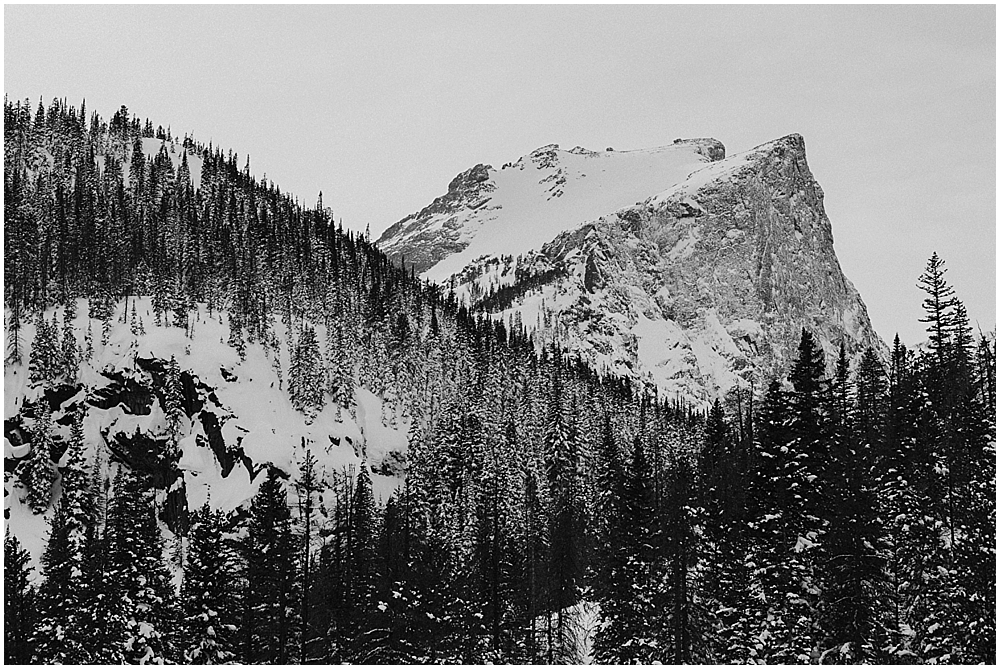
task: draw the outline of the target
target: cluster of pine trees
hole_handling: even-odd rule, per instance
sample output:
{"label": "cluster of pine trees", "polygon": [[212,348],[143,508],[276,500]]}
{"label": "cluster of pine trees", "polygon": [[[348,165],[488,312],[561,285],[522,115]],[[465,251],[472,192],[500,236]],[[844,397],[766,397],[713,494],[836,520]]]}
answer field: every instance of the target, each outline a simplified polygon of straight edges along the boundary
{"label": "cluster of pine trees", "polygon": [[[741,392],[702,415],[597,374],[553,348],[537,352],[525,330],[478,316],[391,263],[366,239],[338,229],[321,203],[309,209],[239,167],[235,157],[185,138],[180,144],[120,109],[109,123],[57,100],[48,108],[5,102],[5,285],[9,365],[23,364],[19,325],[32,316],[38,325],[29,358],[30,379],[39,385],[73,384],[94,339],[80,344],[70,324],[76,297],[87,297],[91,317],[108,324],[133,295],[153,295],[156,327],[183,327],[194,340],[196,303],[227,313],[231,347],[289,351],[286,392],[307,417],[329,403],[351,412],[357,385],[385,399],[387,425],[410,424],[405,484],[382,508],[375,503],[366,464],[334,481],[320,479],[308,451],[294,480],[272,466],[249,507],[228,515],[206,506],[191,512],[178,550],[168,551],[159,524],[155,485],[141,468],[83,462],[82,414],[75,420],[56,501],[51,500],[57,474],[43,400],[29,456],[16,467],[36,511],[55,504],[39,579],[29,579],[30,563],[13,534],[5,534],[5,656],[9,662],[465,662],[579,662],[581,623],[597,604],[592,656],[601,662],[991,662],[995,656],[995,344],[973,333],[935,255],[921,278],[931,346],[916,354],[895,343],[888,367],[870,350],[852,372],[844,353],[831,368],[807,331],[787,382],[774,381],[761,398]],[[180,371],[172,360],[163,398],[171,441],[160,458],[175,459],[183,408],[176,392]],[[63,335],[39,313],[63,304]],[[162,138],[159,154],[147,158],[142,140]],[[335,490],[333,509],[318,504],[325,488]],[[192,182],[189,155],[200,160],[200,183]],[[287,341],[277,340],[274,319],[284,321]],[[147,326],[132,314],[133,335]]]}

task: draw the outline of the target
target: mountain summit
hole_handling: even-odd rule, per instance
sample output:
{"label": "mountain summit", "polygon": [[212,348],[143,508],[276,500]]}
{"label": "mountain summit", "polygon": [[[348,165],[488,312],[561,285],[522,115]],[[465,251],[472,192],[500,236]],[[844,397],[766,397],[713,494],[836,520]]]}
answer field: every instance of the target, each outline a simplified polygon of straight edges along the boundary
{"label": "mountain summit", "polygon": [[557,340],[600,368],[653,384],[663,392],[702,403],[737,386],[762,383],[787,371],[803,328],[812,331],[832,362],[842,342],[850,357],[868,348],[883,349],[858,292],[844,275],[835,254],[831,225],[823,206],[824,193],[808,167],[803,137],[794,133],[727,158],[723,144],[713,139],[676,140],[671,146],[633,151],[560,150],[555,144],[543,147],[498,170],[480,164],[452,180],[447,194],[386,230],[378,243],[385,252],[420,271],[425,278],[450,285],[470,305],[527,328],[541,342]]}
{"label": "mountain summit", "polygon": [[645,150],[596,152],[579,147],[566,151],[555,144],[543,146],[498,170],[488,165],[478,165],[454,177],[446,193],[424,209],[394,224],[380,237],[379,246],[395,260],[404,260],[431,279],[442,281],[482,255],[516,255],[537,249],[561,232],[576,228],[583,222],[634,203],[680,181],[709,162],[725,157],[724,145],[713,139],[679,140],[668,146]]}

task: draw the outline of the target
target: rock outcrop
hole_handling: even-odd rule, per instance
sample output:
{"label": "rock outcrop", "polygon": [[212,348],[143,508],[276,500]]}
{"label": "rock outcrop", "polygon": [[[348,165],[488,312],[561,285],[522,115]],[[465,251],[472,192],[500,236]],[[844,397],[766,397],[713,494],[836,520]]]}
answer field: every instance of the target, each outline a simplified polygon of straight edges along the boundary
{"label": "rock outcrop", "polygon": [[675,145],[691,145],[707,163],[638,203],[608,212],[558,233],[551,241],[514,258],[481,256],[448,281],[468,302],[534,332],[539,341],[557,340],[601,368],[651,383],[663,392],[703,404],[737,386],[760,386],[772,377],[786,374],[794,358],[803,327],[811,331],[821,343],[831,365],[842,343],[853,358],[869,346],[883,352],[884,345],[872,328],[864,303],[841,269],[835,252],[831,225],[823,206],[824,193],[808,168],[803,137],[793,134],[725,159],[725,149],[715,140],[678,140]]}

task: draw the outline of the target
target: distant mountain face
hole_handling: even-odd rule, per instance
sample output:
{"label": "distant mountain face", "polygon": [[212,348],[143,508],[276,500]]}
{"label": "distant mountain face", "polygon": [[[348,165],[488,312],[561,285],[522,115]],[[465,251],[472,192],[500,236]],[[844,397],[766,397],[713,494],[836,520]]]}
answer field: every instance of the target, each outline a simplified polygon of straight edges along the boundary
{"label": "distant mountain face", "polygon": [[835,253],[831,225],[823,206],[823,192],[808,168],[803,137],[790,135],[727,158],[722,144],[712,139],[681,140],[659,149],[619,152],[562,151],[552,145],[537,150],[499,171],[481,164],[453,179],[446,196],[388,229],[378,243],[387,253],[422,272],[423,277],[450,285],[467,302],[509,322],[522,324],[543,341],[557,339],[600,368],[650,382],[663,392],[705,403],[736,386],[759,385],[788,371],[804,327],[819,339],[831,365],[842,342],[852,359],[867,347],[884,350],[857,291],[843,274]]}
{"label": "distant mountain face", "polygon": [[396,223],[383,233],[378,245],[396,261],[403,260],[433,280],[443,281],[481,256],[517,255],[538,249],[561,232],[577,228],[581,223],[642,200],[726,154],[722,143],[711,139],[677,140],[673,145],[649,150],[596,152],[577,147],[566,152],[555,145],[544,146],[498,170],[488,165],[478,165],[454,177],[445,194],[420,211]]}

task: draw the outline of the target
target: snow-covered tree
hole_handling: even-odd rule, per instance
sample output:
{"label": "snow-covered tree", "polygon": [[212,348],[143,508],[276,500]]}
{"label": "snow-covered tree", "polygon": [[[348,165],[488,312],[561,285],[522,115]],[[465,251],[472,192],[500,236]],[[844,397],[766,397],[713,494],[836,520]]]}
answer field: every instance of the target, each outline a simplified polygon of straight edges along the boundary
{"label": "snow-covered tree", "polygon": [[80,352],[76,337],[74,323],[76,317],[77,307],[75,298],[70,298],[66,303],[63,316],[63,329],[60,354],[62,371],[65,381],[71,384],[75,383],[79,368],[80,358]]}
{"label": "snow-covered tree", "polygon": [[243,609],[241,628],[243,641],[240,656],[242,661],[287,664],[294,658],[298,644],[296,639],[298,611],[298,569],[296,563],[297,550],[285,488],[276,470],[270,467],[264,482],[251,502],[246,537],[241,546],[244,566],[243,580],[246,588],[242,597]]}
{"label": "snow-covered tree", "polygon": [[175,595],[163,554],[162,538],[156,516],[154,490],[147,475],[122,465],[115,480],[114,491],[107,517],[108,556],[105,578],[113,584],[126,613],[123,647],[121,651],[125,660],[131,662],[154,663],[176,659],[172,643],[177,621]]}
{"label": "snow-covered tree", "polygon": [[233,660],[238,637],[235,623],[237,590],[234,557],[226,536],[226,515],[221,511],[212,509],[206,499],[205,504],[191,514],[188,543],[181,594],[184,617],[182,624],[184,632],[180,637],[182,646],[179,650],[185,661],[194,664],[224,664]]}
{"label": "snow-covered tree", "polygon": [[35,324],[35,333],[32,343],[29,359],[29,382],[50,386],[60,374],[61,368],[57,332],[50,322],[46,320],[42,312],[38,313]]}
{"label": "snow-covered tree", "polygon": [[302,329],[291,357],[288,379],[288,391],[293,406],[308,417],[313,417],[323,408],[325,387],[323,363],[315,331],[312,327],[307,325]]}
{"label": "snow-covered tree", "polygon": [[51,501],[53,485],[56,480],[56,472],[51,457],[53,443],[51,411],[47,400],[43,397],[36,405],[37,418],[31,430],[32,437],[30,454],[18,468],[19,478],[26,491],[25,500],[34,513],[39,514],[47,509]]}
{"label": "snow-covered tree", "polygon": [[164,399],[164,411],[169,442],[171,451],[177,450],[183,426],[187,418],[183,406],[183,391],[180,368],[175,356],[173,355],[167,364],[164,379],[163,393]]}

